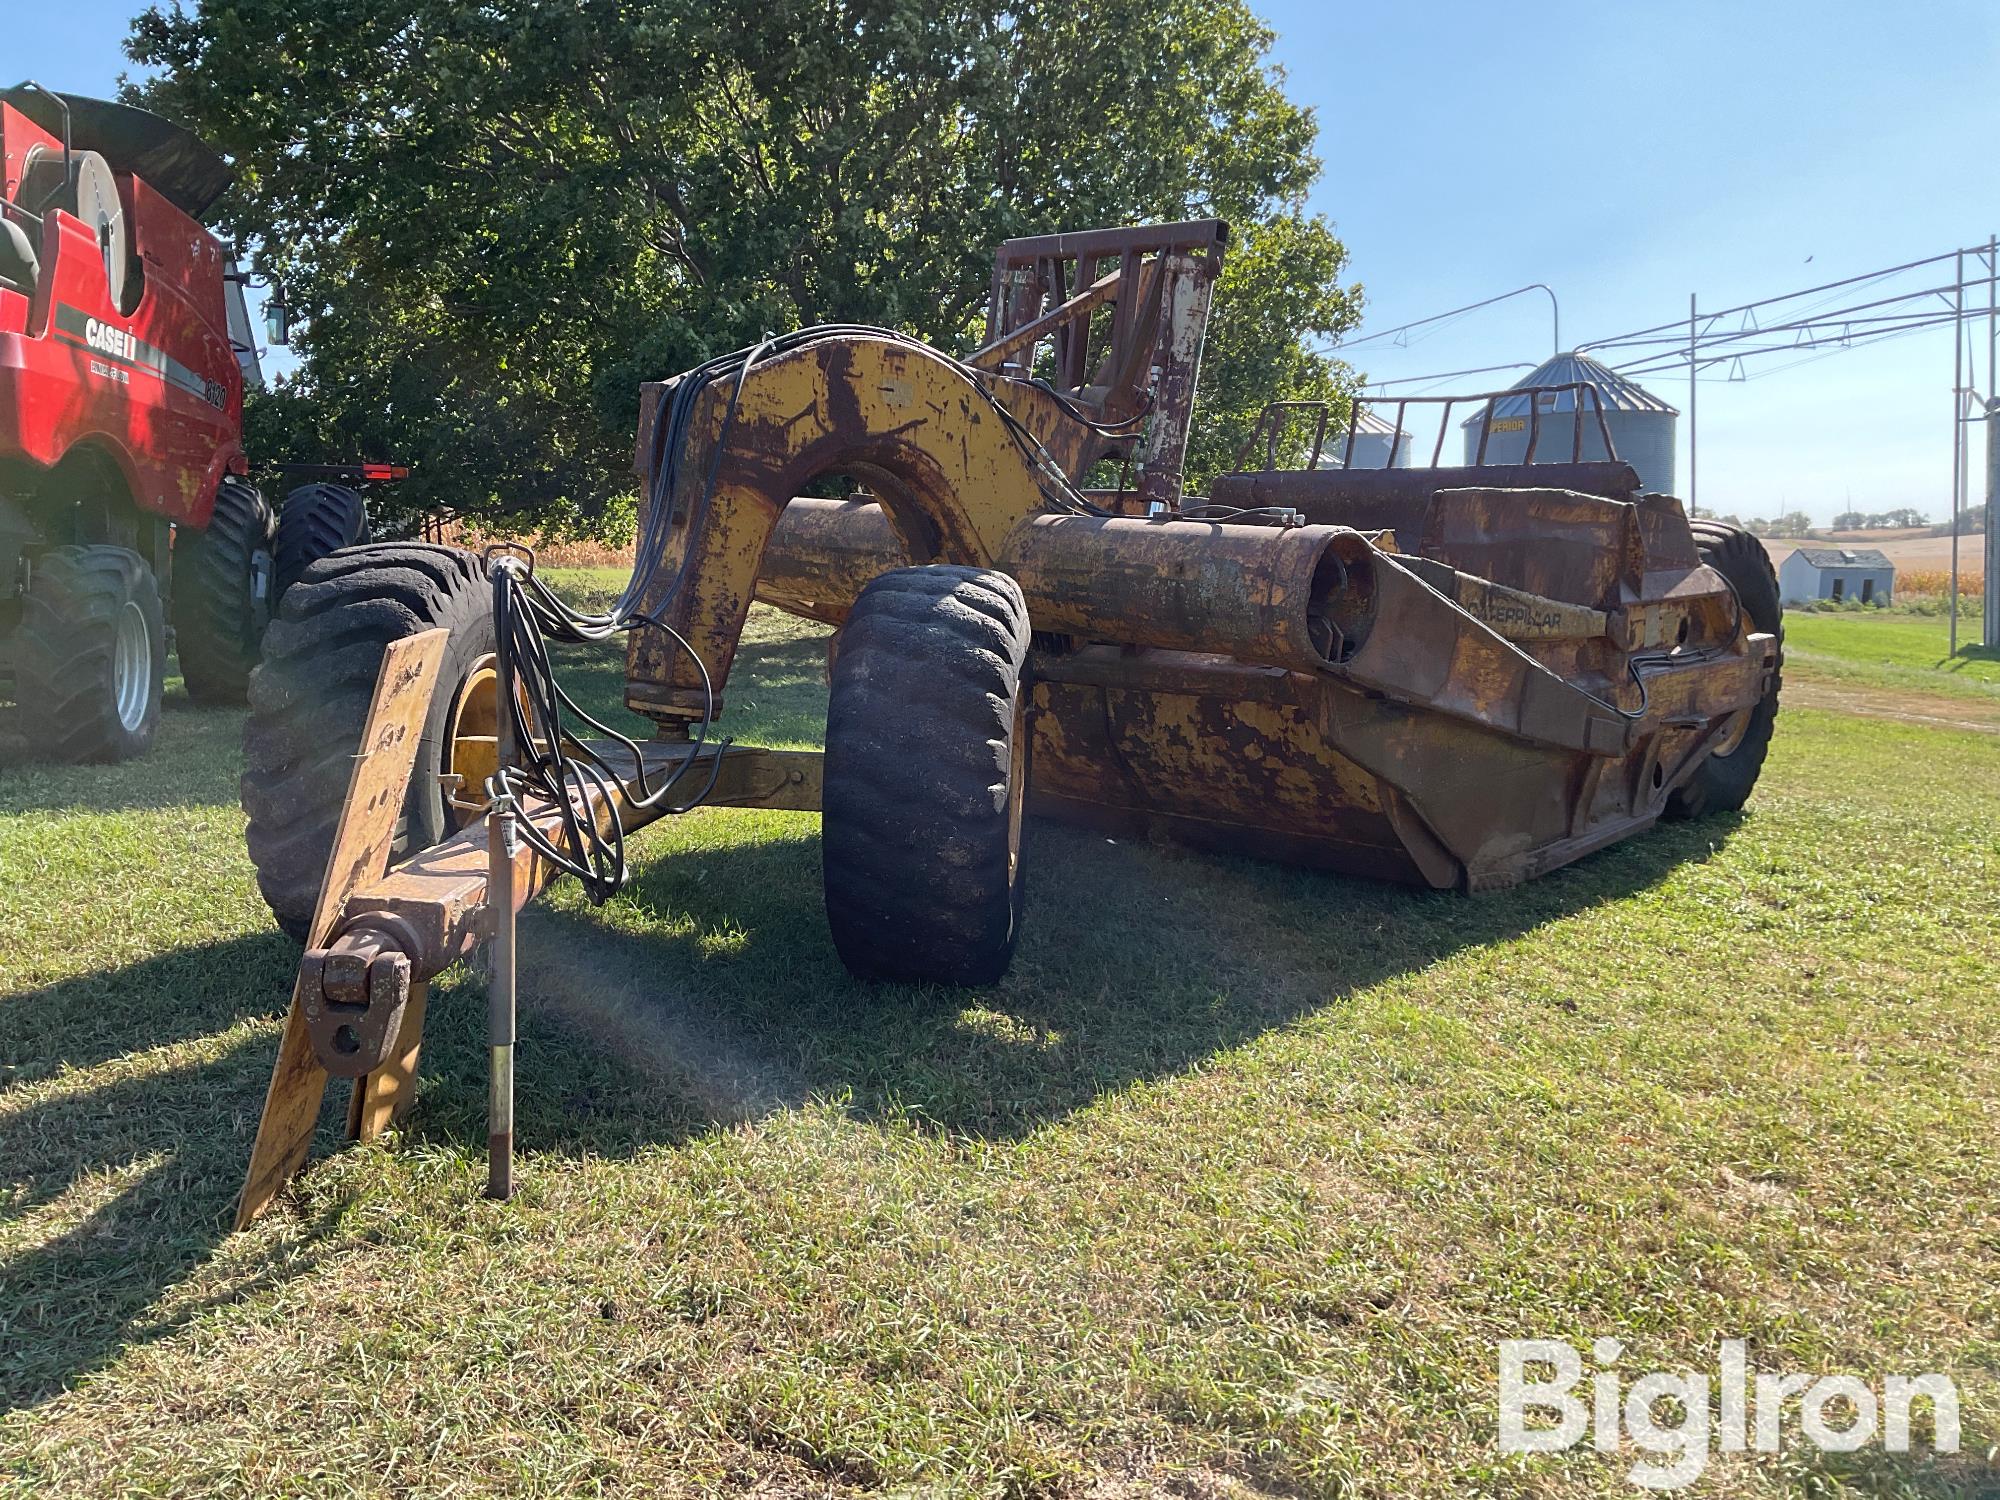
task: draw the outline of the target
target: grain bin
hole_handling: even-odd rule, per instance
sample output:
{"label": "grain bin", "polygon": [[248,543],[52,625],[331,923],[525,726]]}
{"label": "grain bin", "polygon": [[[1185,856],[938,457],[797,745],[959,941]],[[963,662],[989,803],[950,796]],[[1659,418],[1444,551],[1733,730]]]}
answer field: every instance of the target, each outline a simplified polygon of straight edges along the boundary
{"label": "grain bin", "polygon": [[1328,436],[1319,464],[1320,468],[1376,469],[1390,467],[1406,468],[1412,466],[1415,441],[1407,430],[1399,432],[1394,424],[1363,405],[1354,423],[1353,453],[1351,462],[1344,462],[1348,439],[1347,428],[1342,426]]}
{"label": "grain bin", "polygon": [[[1673,493],[1677,408],[1587,355],[1573,352],[1555,356],[1518,382],[1513,389],[1584,382],[1597,392],[1616,454],[1637,472],[1643,492]],[[1573,390],[1504,397],[1494,403],[1483,462],[1491,464],[1526,463],[1531,427],[1530,399],[1540,406],[1534,462],[1604,459],[1608,457],[1589,394]],[[1482,406],[1463,423],[1466,463],[1476,462],[1486,409]],[[1575,406],[1580,395],[1583,401],[1583,444],[1581,453],[1573,454]]]}

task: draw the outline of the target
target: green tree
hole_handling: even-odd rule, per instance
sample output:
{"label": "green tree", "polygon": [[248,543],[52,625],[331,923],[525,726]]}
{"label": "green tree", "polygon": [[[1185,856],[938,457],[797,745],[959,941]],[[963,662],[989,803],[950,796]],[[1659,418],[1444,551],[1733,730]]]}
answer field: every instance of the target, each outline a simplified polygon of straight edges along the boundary
{"label": "green tree", "polygon": [[299,314],[300,375],[253,414],[257,440],[410,461],[405,504],[489,513],[520,509],[558,525],[596,515],[629,481],[637,386],[772,331],[837,319],[889,324],[962,351],[981,334],[992,247],[1008,236],[1131,221],[1224,216],[1237,230],[1214,310],[1191,470],[1200,479],[1228,460],[1264,398],[1335,395],[1345,370],[1314,351],[1357,321],[1359,290],[1338,285],[1345,253],[1328,224],[1302,207],[1319,170],[1312,113],[1291,103],[1266,59],[1271,35],[1238,0],[1107,0],[1086,8],[1047,0],[778,0],[739,6],[692,0],[203,0],[148,9],[134,24],[131,57],[161,71],[142,96],[233,156],[240,180],[222,207],[228,229],[255,242],[262,267],[283,277]]}

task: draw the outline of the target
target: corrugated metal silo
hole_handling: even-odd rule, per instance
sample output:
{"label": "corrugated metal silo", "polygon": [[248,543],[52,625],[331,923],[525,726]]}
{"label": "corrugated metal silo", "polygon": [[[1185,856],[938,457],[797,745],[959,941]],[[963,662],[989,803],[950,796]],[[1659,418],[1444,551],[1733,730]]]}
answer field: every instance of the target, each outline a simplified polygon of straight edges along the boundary
{"label": "corrugated metal silo", "polygon": [[[1674,492],[1677,408],[1585,354],[1569,353],[1555,356],[1518,382],[1514,388],[1584,382],[1595,389],[1603,405],[1605,422],[1618,458],[1633,466],[1644,492]],[[1590,396],[1576,391],[1564,391],[1532,397],[1539,405],[1539,426],[1534,461],[1603,460],[1607,455]],[[1503,464],[1525,462],[1530,434],[1530,397],[1524,394],[1495,401],[1484,461]],[[1466,464],[1475,462],[1485,408],[1481,405],[1463,424]],[[1583,451],[1574,453],[1574,416],[1579,395],[1583,403]]]}
{"label": "corrugated metal silo", "polygon": [[[1391,448],[1394,443],[1393,468],[1411,468],[1414,439],[1406,430],[1399,435],[1395,425],[1364,406],[1354,424],[1354,452],[1351,464],[1344,465],[1356,469],[1377,469],[1391,466]],[[1347,443],[1347,430],[1344,426],[1328,436],[1320,461],[1320,468],[1341,468]]]}

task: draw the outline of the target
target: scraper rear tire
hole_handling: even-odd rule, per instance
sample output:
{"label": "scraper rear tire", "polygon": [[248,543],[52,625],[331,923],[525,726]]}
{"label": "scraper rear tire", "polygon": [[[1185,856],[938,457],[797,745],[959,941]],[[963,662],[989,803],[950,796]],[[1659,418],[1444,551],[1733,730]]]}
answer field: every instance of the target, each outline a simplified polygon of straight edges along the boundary
{"label": "scraper rear tire", "polygon": [[[1749,720],[1726,753],[1710,755],[1685,783],[1670,793],[1664,812],[1669,819],[1693,819],[1713,813],[1740,810],[1746,803],[1760,775],[1774,731],[1781,676],[1775,669],[1767,693],[1750,711]],[[1767,550],[1756,536],[1726,524],[1698,520],[1691,523],[1699,559],[1720,573],[1731,585],[1753,629],[1778,637],[1782,665],[1783,612],[1778,581]]]}
{"label": "scraper rear tire", "polygon": [[1030,641],[1027,607],[1017,583],[1003,574],[969,567],[937,566],[894,570],[864,588],[843,628],[833,666],[824,769],[822,845],[825,906],[835,946],[851,974],[869,980],[973,986],[995,983],[1009,967],[1020,924],[1023,888],[1020,856],[1027,745],[1023,672]]}

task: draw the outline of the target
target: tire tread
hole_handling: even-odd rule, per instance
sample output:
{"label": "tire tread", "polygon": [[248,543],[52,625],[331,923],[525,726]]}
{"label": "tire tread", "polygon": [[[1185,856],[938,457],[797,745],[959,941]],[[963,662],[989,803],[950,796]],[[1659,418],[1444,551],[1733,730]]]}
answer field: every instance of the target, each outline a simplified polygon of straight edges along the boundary
{"label": "tire tread", "polygon": [[405,800],[396,852],[400,857],[449,833],[441,800],[425,769],[460,669],[492,648],[490,594],[478,557],[466,551],[423,543],[381,543],[348,548],[310,562],[281,599],[278,616],[266,633],[263,660],[249,681],[250,716],[245,727],[241,803],[248,817],[247,842],[261,892],[280,926],[300,941],[305,937],[384,652],[391,642],[440,625],[453,631],[418,765]]}
{"label": "tire tread", "polygon": [[273,591],[279,599],[302,578],[312,564],[339,551],[368,543],[370,531],[365,502],[357,490],[331,483],[313,483],[291,491],[277,517]]}
{"label": "tire tread", "polygon": [[1776,571],[1761,540],[1750,533],[1722,522],[1695,520],[1690,522],[1699,558],[1727,579],[1755,629],[1778,637],[1778,659],[1769,690],[1752,711],[1752,719],[1736,749],[1726,757],[1709,757],[1668,797],[1664,816],[1677,820],[1739,810],[1747,803],[1767,756],[1774,730],[1782,679],[1783,649],[1783,611]]}
{"label": "tire tread", "polygon": [[848,969],[860,978],[965,985],[992,984],[1007,970],[1019,926],[1021,883],[1009,855],[1010,794],[1010,741],[1030,638],[1025,602],[1012,578],[976,568],[936,566],[893,571],[865,588],[843,628],[829,707],[823,803],[823,868],[826,910],[837,948]]}
{"label": "tire tread", "polygon": [[[16,692],[22,724],[38,757],[63,763],[119,761],[144,753],[157,730],[165,647],[164,619],[157,584],[139,555],[122,547],[97,545],[55,547],[35,558],[15,637]],[[148,622],[152,679],[148,712],[136,733],[126,731],[116,715],[115,642],[118,615],[128,600],[137,601]]]}
{"label": "tire tread", "polygon": [[259,550],[271,552],[275,519],[261,493],[241,477],[227,476],[221,482],[208,526],[193,537],[184,559],[176,565],[172,602],[182,674],[190,696],[202,703],[237,704],[244,702],[250,676],[257,662],[268,605],[261,609],[250,593],[251,558]]}

